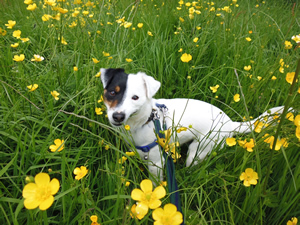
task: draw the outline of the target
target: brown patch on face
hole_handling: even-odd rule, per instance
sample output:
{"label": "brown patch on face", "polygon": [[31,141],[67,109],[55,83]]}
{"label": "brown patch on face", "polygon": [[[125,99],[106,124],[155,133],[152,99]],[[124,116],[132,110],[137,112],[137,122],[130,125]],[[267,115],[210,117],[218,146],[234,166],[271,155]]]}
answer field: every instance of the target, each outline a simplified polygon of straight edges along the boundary
{"label": "brown patch on face", "polygon": [[108,93],[107,92],[106,88],[105,90],[104,88],[104,94]]}
{"label": "brown patch on face", "polygon": [[116,86],[115,88],[115,92],[118,92],[116,93],[120,92],[121,88],[120,90],[120,86]]}
{"label": "brown patch on face", "polygon": [[109,108],[113,108],[116,107],[117,103],[118,105],[118,100],[115,100],[109,101],[105,98],[104,97],[104,102]]}

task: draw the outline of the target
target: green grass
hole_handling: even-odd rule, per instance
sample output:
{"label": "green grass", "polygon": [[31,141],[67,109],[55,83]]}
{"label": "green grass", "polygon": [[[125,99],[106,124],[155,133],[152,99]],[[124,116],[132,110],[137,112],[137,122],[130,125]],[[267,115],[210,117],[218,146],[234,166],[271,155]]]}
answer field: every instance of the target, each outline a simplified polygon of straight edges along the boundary
{"label": "green grass", "polygon": [[[82,4],[74,5],[74,1],[58,1],[57,5],[70,10],[58,20],[41,21],[44,14],[56,15],[57,11],[36,1],[37,9],[29,12],[22,0],[11,1],[5,0],[0,2],[0,26],[7,34],[0,37],[0,203],[0,223],[5,224],[91,224],[90,215],[97,215],[100,224],[153,224],[151,212],[141,222],[130,217],[130,206],[135,203],[130,196],[132,190],[139,187],[139,183],[149,175],[139,157],[131,157],[122,165],[118,163],[128,149],[124,141],[125,135],[109,127],[105,115],[95,115],[95,107],[104,107],[103,103],[97,103],[103,90],[100,78],[95,77],[100,68],[123,68],[129,73],[142,71],[162,82],[162,86],[155,98],[192,98],[204,100],[222,108],[233,120],[241,121],[243,117],[256,117],[269,108],[281,105],[288,105],[300,111],[299,82],[289,95],[291,85],[285,81],[286,73],[295,72],[300,50],[291,38],[299,32],[299,5],[290,1],[238,1],[238,8],[229,1],[216,0],[213,4],[199,0],[196,5],[201,14],[194,13],[194,19],[189,19],[189,8],[184,5],[178,10],[178,1],[168,0],[138,1],[116,0],[94,1],[94,6],[83,6],[86,0]],[[300,177],[300,143],[295,134],[296,125],[282,118],[281,130],[276,126],[258,133],[253,132],[240,138],[253,138],[257,141],[252,154],[239,146],[216,148],[213,154],[196,166],[184,168],[184,147],[182,151],[183,158],[175,165],[186,224],[285,224],[293,217],[300,219],[299,193]],[[51,178],[57,178],[61,185],[52,206],[45,211],[24,209],[22,193],[26,176],[34,176],[40,172],[48,172]],[[289,146],[278,151],[273,150],[262,140],[265,133],[288,139]],[[252,168],[259,174],[258,185],[245,187],[238,177],[247,168]],[[86,165],[90,173],[80,181],[74,179],[73,169]],[[50,153],[49,148],[57,138],[65,140],[65,148],[60,152]],[[21,38],[29,37],[30,41],[24,43],[12,36],[13,30],[21,30]],[[126,29],[115,21],[123,17],[133,25]],[[191,54],[193,59],[186,64],[179,59],[183,53]],[[41,62],[32,62],[33,54],[39,54],[46,59]],[[13,62],[14,55],[25,54],[25,61]],[[9,19],[16,21],[16,25],[10,30],[5,25]],[[49,93],[55,89],[60,94],[58,102]],[[30,93],[27,88],[31,84],[39,84],[38,88]],[[279,72],[281,58],[285,61],[284,74]],[[285,49],[285,40],[292,41],[293,49]],[[233,95],[241,94],[241,102],[233,102]],[[211,93],[210,86],[221,85],[216,93]],[[75,8],[80,8],[78,17],[72,17]],[[223,6],[230,6],[231,12],[222,11]],[[83,10],[88,10],[93,17],[83,15]],[[248,72],[243,69],[249,64],[253,68]],[[74,28],[68,27],[73,21],[78,24]],[[132,182],[128,188],[124,184],[124,180]],[[67,45],[62,44],[58,38],[67,40]],[[162,203],[169,202],[169,192]],[[19,46],[13,49],[10,45],[17,42]],[[92,57],[101,61],[93,64]],[[142,28],[137,27],[137,23],[144,23]],[[199,38],[196,44],[192,41],[195,37]],[[111,59],[102,53],[109,52]],[[251,42],[246,41],[245,37],[251,37]],[[131,58],[133,62],[127,62],[125,58]],[[73,69],[74,65],[78,67],[77,73]],[[153,36],[147,35],[148,30],[152,32]],[[278,79],[272,80],[272,75]]]}

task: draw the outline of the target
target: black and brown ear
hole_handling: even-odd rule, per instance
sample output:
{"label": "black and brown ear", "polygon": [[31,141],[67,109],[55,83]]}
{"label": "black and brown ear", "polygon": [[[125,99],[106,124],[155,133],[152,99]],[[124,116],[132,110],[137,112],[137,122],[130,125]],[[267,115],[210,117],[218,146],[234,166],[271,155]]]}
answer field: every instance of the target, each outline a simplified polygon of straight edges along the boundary
{"label": "black and brown ear", "polygon": [[127,74],[124,71],[124,69],[120,68],[115,69],[111,68],[107,69],[103,68],[100,69],[101,76],[101,80],[104,88],[106,89],[106,88],[115,78],[120,79],[122,79],[123,76],[127,78]]}

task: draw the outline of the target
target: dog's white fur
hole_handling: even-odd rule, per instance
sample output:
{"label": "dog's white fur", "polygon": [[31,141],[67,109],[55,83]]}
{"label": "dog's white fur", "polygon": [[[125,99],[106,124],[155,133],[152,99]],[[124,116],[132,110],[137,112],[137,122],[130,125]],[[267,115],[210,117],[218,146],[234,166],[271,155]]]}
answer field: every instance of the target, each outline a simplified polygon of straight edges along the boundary
{"label": "dog's white fur", "polygon": [[[135,74],[129,74],[128,77],[126,91],[124,95],[122,103],[111,109],[107,104],[107,110],[108,118],[112,125],[116,125],[112,116],[114,112],[121,112],[125,113],[125,118],[122,124],[129,125],[133,141],[136,146],[144,146],[153,142],[156,138],[154,131],[154,124],[150,122],[146,124],[153,108],[157,109],[156,103],[167,105],[168,111],[166,117],[166,123],[168,128],[172,126],[183,127],[193,127],[185,131],[176,134],[176,140],[181,144],[192,142],[189,146],[186,164],[188,166],[199,160],[203,160],[207,154],[211,152],[214,147],[218,144],[222,144],[225,138],[231,136],[236,132],[241,133],[246,132],[250,132],[256,119],[248,122],[234,122],[220,109],[208,103],[202,101],[190,99],[154,99],[153,97],[160,88],[160,82],[142,72]],[[158,146],[156,146],[147,153],[137,150],[142,159],[147,159],[149,171],[156,177],[162,180],[162,169],[164,161]],[[262,114],[260,117],[263,117],[269,114],[281,113],[284,107],[275,107]],[[105,69],[101,69],[101,76],[104,87],[107,85],[102,75],[105,74]],[[133,100],[132,96],[139,96],[139,100]],[[158,108],[160,116],[161,124],[163,116]]]}

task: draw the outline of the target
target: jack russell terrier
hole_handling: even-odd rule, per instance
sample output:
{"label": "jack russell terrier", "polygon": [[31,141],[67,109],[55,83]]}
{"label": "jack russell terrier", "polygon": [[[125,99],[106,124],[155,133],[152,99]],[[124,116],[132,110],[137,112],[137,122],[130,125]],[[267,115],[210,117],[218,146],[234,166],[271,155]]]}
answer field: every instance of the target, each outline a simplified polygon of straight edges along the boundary
{"label": "jack russell terrier", "polygon": [[[170,141],[178,141],[181,145],[185,143],[189,143],[186,166],[190,166],[194,162],[204,159],[207,154],[211,152],[216,145],[223,144],[225,138],[229,137],[237,133],[246,133],[254,129],[254,123],[258,118],[248,122],[234,122],[220,109],[209,103],[198,100],[178,98],[174,99],[154,99],[153,97],[161,86],[160,82],[142,72],[135,74],[126,74],[123,69],[106,69],[102,68],[100,71],[104,90],[103,98],[107,109],[108,118],[112,126],[119,127],[129,124],[132,140],[141,158],[147,161],[148,169],[154,176],[161,180],[163,179],[162,170],[164,164],[164,160],[156,140],[156,135],[154,131],[154,124],[148,121],[153,109],[156,109],[160,117],[161,123],[164,118],[167,128],[174,127],[180,127],[189,128],[185,131],[172,136]],[[259,118],[276,113],[282,113],[284,107],[275,107],[262,114]],[[168,109],[164,116],[158,105],[162,105]]]}

